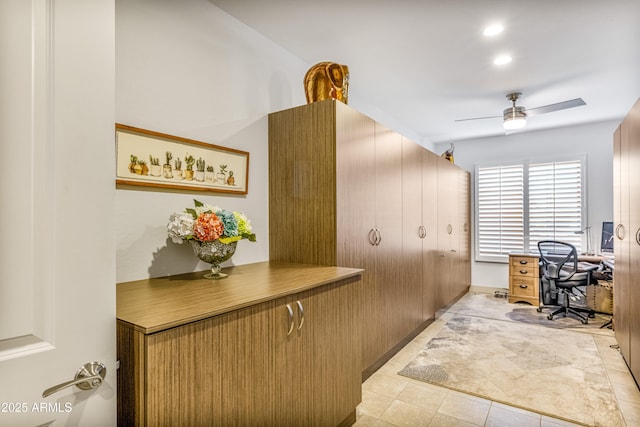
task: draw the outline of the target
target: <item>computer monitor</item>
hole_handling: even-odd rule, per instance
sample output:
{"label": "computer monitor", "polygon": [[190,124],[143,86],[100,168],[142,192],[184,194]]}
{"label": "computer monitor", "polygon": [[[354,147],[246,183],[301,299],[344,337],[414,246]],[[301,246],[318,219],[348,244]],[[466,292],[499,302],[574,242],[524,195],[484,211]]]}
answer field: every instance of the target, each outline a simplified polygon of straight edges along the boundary
{"label": "computer monitor", "polygon": [[613,253],[614,247],[613,222],[603,222],[602,226],[601,243],[601,247],[600,249],[601,253]]}

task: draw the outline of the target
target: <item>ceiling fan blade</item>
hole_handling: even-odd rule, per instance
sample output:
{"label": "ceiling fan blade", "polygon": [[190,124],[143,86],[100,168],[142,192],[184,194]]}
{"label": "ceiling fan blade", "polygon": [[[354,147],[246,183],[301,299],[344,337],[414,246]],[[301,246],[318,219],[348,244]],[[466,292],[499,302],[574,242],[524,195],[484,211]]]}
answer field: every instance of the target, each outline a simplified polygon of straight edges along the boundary
{"label": "ceiling fan blade", "polygon": [[525,110],[528,117],[571,108],[586,105],[586,102],[581,98],[574,99],[557,103],[551,104],[545,106],[537,107]]}
{"label": "ceiling fan blade", "polygon": [[472,118],[460,119],[454,120],[454,122],[458,122],[476,120],[489,119],[498,118],[502,118],[503,116],[501,115],[499,116],[494,116],[480,117]]}

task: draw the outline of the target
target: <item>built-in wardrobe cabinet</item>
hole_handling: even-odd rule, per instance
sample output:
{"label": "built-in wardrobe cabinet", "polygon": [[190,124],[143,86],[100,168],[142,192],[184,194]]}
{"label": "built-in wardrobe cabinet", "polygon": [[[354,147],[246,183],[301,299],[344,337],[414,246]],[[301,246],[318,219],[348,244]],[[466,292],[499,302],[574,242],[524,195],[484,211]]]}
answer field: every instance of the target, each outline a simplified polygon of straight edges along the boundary
{"label": "built-in wardrobe cabinet", "polygon": [[[468,187],[460,184],[468,173],[341,102],[327,100],[269,114],[269,183],[270,259],[292,262],[363,267],[363,376],[367,377],[429,323],[437,310],[465,292],[470,282],[461,282],[466,275],[455,272],[466,263],[451,264],[448,271],[455,275],[442,298],[438,299],[438,231],[450,223],[456,234],[446,234],[448,242],[460,237],[466,221],[460,212],[467,212]],[[446,177],[447,192],[441,195],[450,205],[442,210],[438,209],[439,165],[451,175]],[[462,256],[457,241],[455,255]]]}
{"label": "built-in wardrobe cabinet", "polygon": [[640,312],[637,305],[640,300],[640,287],[637,282],[640,275],[640,99],[634,106],[614,134],[614,220],[615,228],[614,251],[615,259],[614,282],[614,313],[615,335],[620,347],[620,350],[636,381],[640,381]]}

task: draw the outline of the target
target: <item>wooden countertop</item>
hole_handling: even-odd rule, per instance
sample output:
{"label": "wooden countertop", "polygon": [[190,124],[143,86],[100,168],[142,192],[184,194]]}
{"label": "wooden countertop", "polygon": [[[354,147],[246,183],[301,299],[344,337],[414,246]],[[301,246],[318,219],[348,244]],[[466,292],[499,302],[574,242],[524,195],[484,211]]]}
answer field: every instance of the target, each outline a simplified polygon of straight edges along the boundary
{"label": "wooden countertop", "polygon": [[509,253],[509,256],[530,257],[538,257],[540,256],[539,253],[517,252],[513,252]]}
{"label": "wooden countertop", "polygon": [[136,329],[146,334],[157,332],[242,308],[320,286],[347,278],[361,275],[364,270],[352,268],[296,264],[273,262],[263,262],[231,267],[222,270],[230,276],[220,280],[205,279],[201,276],[209,271],[120,283],[116,284],[116,309],[117,319],[129,323]]}

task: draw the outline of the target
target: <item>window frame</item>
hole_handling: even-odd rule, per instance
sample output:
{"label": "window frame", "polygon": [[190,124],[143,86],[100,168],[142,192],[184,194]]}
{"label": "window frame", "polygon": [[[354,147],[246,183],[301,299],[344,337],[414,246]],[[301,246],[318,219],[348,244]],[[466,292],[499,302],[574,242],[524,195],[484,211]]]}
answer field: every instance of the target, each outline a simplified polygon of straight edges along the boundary
{"label": "window frame", "polygon": [[[577,154],[565,154],[561,155],[533,157],[525,159],[508,159],[485,162],[478,163],[474,165],[473,201],[474,205],[474,258],[475,262],[508,263],[508,254],[496,255],[484,255],[480,254],[479,227],[479,184],[478,173],[479,169],[497,167],[503,167],[519,165],[523,165],[523,247],[521,253],[530,253],[527,249],[530,244],[529,209],[529,165],[543,163],[556,163],[578,161],[581,165],[581,174],[580,178],[581,188],[581,220],[580,230],[584,229],[588,223],[588,191],[587,156],[584,152]],[[580,244],[577,248],[580,253],[583,243],[581,237]]]}

